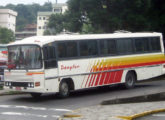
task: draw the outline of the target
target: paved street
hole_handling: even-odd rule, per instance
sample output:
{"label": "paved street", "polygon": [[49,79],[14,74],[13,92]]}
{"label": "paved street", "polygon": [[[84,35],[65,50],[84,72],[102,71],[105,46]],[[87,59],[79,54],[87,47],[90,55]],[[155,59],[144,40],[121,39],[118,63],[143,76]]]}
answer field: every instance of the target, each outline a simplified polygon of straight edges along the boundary
{"label": "paved street", "polygon": [[165,120],[165,112],[161,113],[158,113],[149,115],[141,118],[135,119],[136,120]]}
{"label": "paved street", "polygon": [[162,81],[155,81],[142,83],[138,83],[134,89],[128,90],[125,89],[117,86],[116,87],[112,87],[106,88],[108,87],[102,88],[97,88],[80,91],[73,92],[69,98],[65,99],[60,99],[54,94],[44,95],[38,100],[33,99],[30,95],[26,94],[20,95],[14,95],[0,96],[0,117],[4,120],[12,120],[13,118],[19,120],[23,120],[21,119],[27,120],[31,119],[32,120],[53,119],[53,120],[57,118],[65,113],[69,112],[69,111],[84,107],[94,106],[99,104],[101,101],[106,100],[123,97],[127,97],[132,96],[141,95],[160,92],[164,92],[165,81],[160,80]]}

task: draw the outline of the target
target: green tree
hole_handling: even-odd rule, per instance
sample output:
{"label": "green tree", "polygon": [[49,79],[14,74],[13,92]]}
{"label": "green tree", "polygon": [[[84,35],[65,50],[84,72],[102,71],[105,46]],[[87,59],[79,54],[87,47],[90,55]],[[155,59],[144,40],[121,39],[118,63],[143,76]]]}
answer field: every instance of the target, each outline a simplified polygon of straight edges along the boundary
{"label": "green tree", "polygon": [[2,44],[6,44],[11,42],[15,40],[15,38],[14,33],[10,30],[6,28],[1,28],[0,26],[0,43]]}
{"label": "green tree", "polygon": [[[64,14],[62,23],[64,23],[60,26],[64,28],[67,30],[72,32],[89,33],[108,33],[113,32],[117,30],[125,30],[133,32],[149,31],[152,32],[152,31],[161,32],[165,35],[165,1],[163,0],[68,0],[68,11]],[[53,19],[50,19],[50,23],[58,24],[58,20],[57,22],[55,18],[51,18]],[[58,27],[56,26],[50,26],[53,27]]]}
{"label": "green tree", "polygon": [[50,33],[53,34],[57,34],[63,31],[64,27],[65,29],[64,24],[65,20],[64,19],[64,15],[62,14],[52,14],[49,19],[48,28],[49,28],[49,32],[47,31],[44,33],[49,35]]}

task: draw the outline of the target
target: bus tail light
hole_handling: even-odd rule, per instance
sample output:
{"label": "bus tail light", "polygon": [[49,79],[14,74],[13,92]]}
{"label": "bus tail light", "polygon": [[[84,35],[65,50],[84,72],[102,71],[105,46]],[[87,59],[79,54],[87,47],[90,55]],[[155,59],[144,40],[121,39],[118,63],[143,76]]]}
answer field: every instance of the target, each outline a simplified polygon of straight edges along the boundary
{"label": "bus tail light", "polygon": [[36,87],[40,86],[40,82],[35,82],[35,87]]}

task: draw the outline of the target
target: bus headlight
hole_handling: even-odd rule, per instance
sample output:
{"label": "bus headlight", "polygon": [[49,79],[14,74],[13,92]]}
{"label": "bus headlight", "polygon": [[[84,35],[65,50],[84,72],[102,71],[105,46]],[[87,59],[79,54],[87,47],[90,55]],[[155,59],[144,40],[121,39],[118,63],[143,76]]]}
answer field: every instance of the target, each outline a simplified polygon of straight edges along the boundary
{"label": "bus headlight", "polygon": [[35,87],[34,86],[34,83],[28,83],[28,87],[31,88]]}
{"label": "bus headlight", "polygon": [[7,81],[5,84],[7,87],[9,85]]}
{"label": "bus headlight", "polygon": [[9,81],[8,86],[11,86],[11,82],[10,83]]}
{"label": "bus headlight", "polygon": [[34,87],[34,83],[31,83],[31,87],[33,88]]}

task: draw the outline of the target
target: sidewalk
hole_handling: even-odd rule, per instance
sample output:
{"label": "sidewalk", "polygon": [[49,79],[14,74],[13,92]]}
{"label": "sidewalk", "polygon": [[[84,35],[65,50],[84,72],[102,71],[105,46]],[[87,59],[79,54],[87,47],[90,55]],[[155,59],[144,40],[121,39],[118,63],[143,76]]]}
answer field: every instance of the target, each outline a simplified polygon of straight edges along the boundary
{"label": "sidewalk", "polygon": [[[81,117],[69,118],[63,118],[63,120],[124,120],[116,116],[131,116],[136,114],[143,113],[147,111],[151,111],[159,109],[164,109],[165,107],[165,101],[161,101],[159,102],[149,102],[139,103],[123,104],[105,105],[99,105],[86,108],[81,108],[83,109],[76,110],[70,113],[67,114],[70,115],[81,115]],[[126,120],[131,120],[130,118],[128,119],[123,119]]]}

